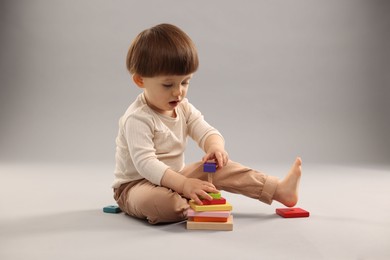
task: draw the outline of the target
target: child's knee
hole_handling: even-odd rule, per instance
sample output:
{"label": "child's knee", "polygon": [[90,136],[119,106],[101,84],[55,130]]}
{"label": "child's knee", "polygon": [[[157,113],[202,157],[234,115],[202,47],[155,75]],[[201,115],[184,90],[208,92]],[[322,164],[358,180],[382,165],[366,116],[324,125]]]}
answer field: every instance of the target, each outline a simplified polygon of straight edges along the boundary
{"label": "child's knee", "polygon": [[153,200],[153,210],[150,211],[147,217],[148,222],[152,224],[174,222],[185,220],[187,218],[187,214],[188,204],[186,199],[181,197],[180,195],[175,192],[173,192],[166,196],[159,196]]}
{"label": "child's knee", "polygon": [[189,206],[186,199],[182,197],[177,193],[164,187],[154,185],[145,181],[121,194],[121,198],[117,200],[118,204],[128,215],[142,219],[147,219],[149,223],[154,224],[158,223],[183,221],[186,218],[186,212]]}

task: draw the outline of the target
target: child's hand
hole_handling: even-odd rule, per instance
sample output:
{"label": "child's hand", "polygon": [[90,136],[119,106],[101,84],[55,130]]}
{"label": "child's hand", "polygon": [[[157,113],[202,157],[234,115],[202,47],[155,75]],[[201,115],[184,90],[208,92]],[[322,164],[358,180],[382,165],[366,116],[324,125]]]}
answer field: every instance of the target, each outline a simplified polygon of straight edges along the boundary
{"label": "child's hand", "polygon": [[217,193],[219,192],[212,183],[193,178],[187,178],[184,183],[183,188],[183,194],[186,198],[193,199],[197,205],[202,205],[202,203],[199,197],[205,198],[206,199],[210,200],[214,199],[208,194],[207,195],[208,192]]}
{"label": "child's hand", "polygon": [[217,146],[210,146],[206,154],[202,159],[202,162],[205,163],[210,160],[215,160],[217,164],[218,167],[221,168],[226,165],[229,159],[228,154],[223,147],[219,146],[215,145]]}

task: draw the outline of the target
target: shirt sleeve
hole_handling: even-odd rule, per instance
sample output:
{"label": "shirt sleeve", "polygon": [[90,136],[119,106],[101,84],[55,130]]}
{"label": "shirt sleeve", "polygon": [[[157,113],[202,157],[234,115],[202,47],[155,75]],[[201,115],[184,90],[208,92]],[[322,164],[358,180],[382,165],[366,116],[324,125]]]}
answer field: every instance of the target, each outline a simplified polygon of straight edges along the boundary
{"label": "shirt sleeve", "polygon": [[124,132],[128,144],[130,156],[134,164],[134,166],[140,175],[156,185],[161,185],[161,180],[165,172],[169,167],[157,158],[153,140],[154,136],[154,129],[153,118],[135,113],[129,116],[124,124]]}
{"label": "shirt sleeve", "polygon": [[205,121],[204,117],[199,110],[194,107],[191,103],[187,102],[186,103],[186,108],[187,120],[188,134],[198,145],[203,151],[204,149],[204,145],[207,138],[211,135],[216,134],[220,136],[224,141],[224,139],[221,133],[207,122]]}

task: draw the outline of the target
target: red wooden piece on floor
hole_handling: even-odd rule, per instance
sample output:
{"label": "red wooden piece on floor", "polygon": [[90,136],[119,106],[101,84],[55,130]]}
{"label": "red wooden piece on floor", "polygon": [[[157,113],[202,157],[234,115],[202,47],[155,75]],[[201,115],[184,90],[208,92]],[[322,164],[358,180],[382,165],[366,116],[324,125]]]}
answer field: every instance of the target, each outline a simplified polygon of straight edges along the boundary
{"label": "red wooden piece on floor", "polygon": [[305,217],[309,217],[310,213],[307,211],[303,209],[299,208],[277,208],[276,211],[277,214],[285,218],[294,218]]}

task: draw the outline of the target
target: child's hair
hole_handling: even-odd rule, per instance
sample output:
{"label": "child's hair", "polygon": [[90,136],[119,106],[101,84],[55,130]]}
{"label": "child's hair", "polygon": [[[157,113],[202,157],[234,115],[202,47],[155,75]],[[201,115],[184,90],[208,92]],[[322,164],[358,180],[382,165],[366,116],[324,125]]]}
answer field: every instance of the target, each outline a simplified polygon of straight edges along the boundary
{"label": "child's hair", "polygon": [[163,75],[187,75],[196,71],[198,67],[199,63],[196,47],[188,35],[179,28],[170,24],[160,24],[143,31],[134,39],[128,51],[126,62],[128,71],[132,74],[137,74],[144,77],[151,77]]}

